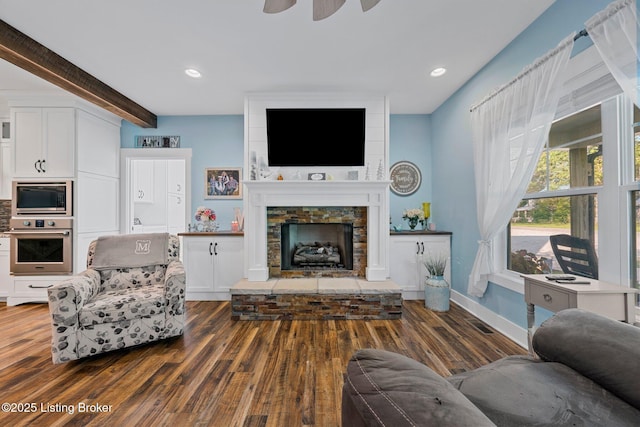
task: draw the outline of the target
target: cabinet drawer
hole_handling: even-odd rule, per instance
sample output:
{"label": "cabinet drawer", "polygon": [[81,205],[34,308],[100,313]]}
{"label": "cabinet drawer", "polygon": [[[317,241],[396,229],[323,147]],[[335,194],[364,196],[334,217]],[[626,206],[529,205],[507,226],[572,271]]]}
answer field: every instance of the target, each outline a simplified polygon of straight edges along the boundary
{"label": "cabinet drawer", "polygon": [[530,298],[529,302],[533,304],[547,309],[554,312],[569,308],[569,294],[561,291],[541,286],[529,285],[530,293]]}
{"label": "cabinet drawer", "polygon": [[42,298],[44,301],[48,300],[47,288],[58,282],[54,279],[43,280],[41,279],[19,278],[17,276],[14,280],[14,291],[13,296],[19,297],[22,296],[33,296]]}

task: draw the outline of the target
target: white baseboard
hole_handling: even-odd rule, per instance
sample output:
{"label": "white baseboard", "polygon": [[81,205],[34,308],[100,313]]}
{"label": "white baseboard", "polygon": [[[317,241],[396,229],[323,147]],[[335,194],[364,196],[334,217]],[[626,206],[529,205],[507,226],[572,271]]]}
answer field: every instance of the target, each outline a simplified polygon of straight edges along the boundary
{"label": "white baseboard", "polygon": [[472,300],[460,293],[452,289],[451,292],[451,300],[467,311],[486,323],[515,342],[522,347],[528,349],[526,328],[521,327]]}

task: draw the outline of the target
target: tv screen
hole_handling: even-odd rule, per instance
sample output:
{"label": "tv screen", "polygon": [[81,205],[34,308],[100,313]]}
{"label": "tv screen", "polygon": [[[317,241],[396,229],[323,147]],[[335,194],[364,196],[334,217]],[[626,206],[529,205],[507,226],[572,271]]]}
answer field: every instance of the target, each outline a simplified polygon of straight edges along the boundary
{"label": "tv screen", "polygon": [[266,109],[268,160],[269,166],[364,166],[365,150],[365,108],[339,108],[305,109]]}

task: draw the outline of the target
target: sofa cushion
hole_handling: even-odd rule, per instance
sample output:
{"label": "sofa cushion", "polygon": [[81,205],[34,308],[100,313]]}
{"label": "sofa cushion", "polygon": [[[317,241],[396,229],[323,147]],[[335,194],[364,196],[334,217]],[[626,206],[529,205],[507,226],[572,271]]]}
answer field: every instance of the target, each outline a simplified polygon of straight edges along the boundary
{"label": "sofa cushion", "polygon": [[535,332],[532,342],[534,350],[543,360],[563,363],[592,380],[635,407],[640,408],[640,328],[579,309],[570,309],[559,312],[544,322]]}
{"label": "sofa cushion", "polygon": [[510,356],[475,370],[449,377],[448,381],[457,388],[488,417],[499,426],[640,426],[640,411],[628,404],[589,379],[563,364],[543,361],[523,356]]}
{"label": "sofa cushion", "polygon": [[79,319],[80,325],[85,326],[97,324],[107,323],[124,320],[131,320],[145,317],[149,317],[164,311],[165,304],[164,289],[164,283],[154,285],[110,291],[100,294],[89,301],[81,310],[79,314]]}
{"label": "sofa cushion", "polygon": [[396,427],[403,426],[471,426],[475,427],[495,425],[444,379],[423,364],[399,354],[381,350],[364,349],[356,351],[348,364],[343,390],[342,425],[347,426],[365,426],[384,425]]}

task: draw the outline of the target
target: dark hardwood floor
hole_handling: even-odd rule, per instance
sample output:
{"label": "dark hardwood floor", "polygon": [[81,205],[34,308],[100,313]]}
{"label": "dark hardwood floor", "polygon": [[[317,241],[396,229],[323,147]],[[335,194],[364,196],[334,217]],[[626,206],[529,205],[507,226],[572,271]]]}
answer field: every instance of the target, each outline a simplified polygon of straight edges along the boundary
{"label": "dark hardwood floor", "polygon": [[339,426],[343,375],[348,359],[357,348],[371,347],[394,351],[419,360],[444,376],[475,368],[510,354],[526,354],[525,350],[454,304],[448,313],[436,313],[425,309],[422,301],[405,301],[402,320],[383,321],[232,321],[229,302],[188,302],[185,336],[59,365],[52,364],[50,356],[50,326],[48,308],[44,303],[9,307],[0,302],[0,403],[16,404],[11,408],[22,412],[0,412],[0,424],[8,426],[134,426],[159,425],[182,426]]}

